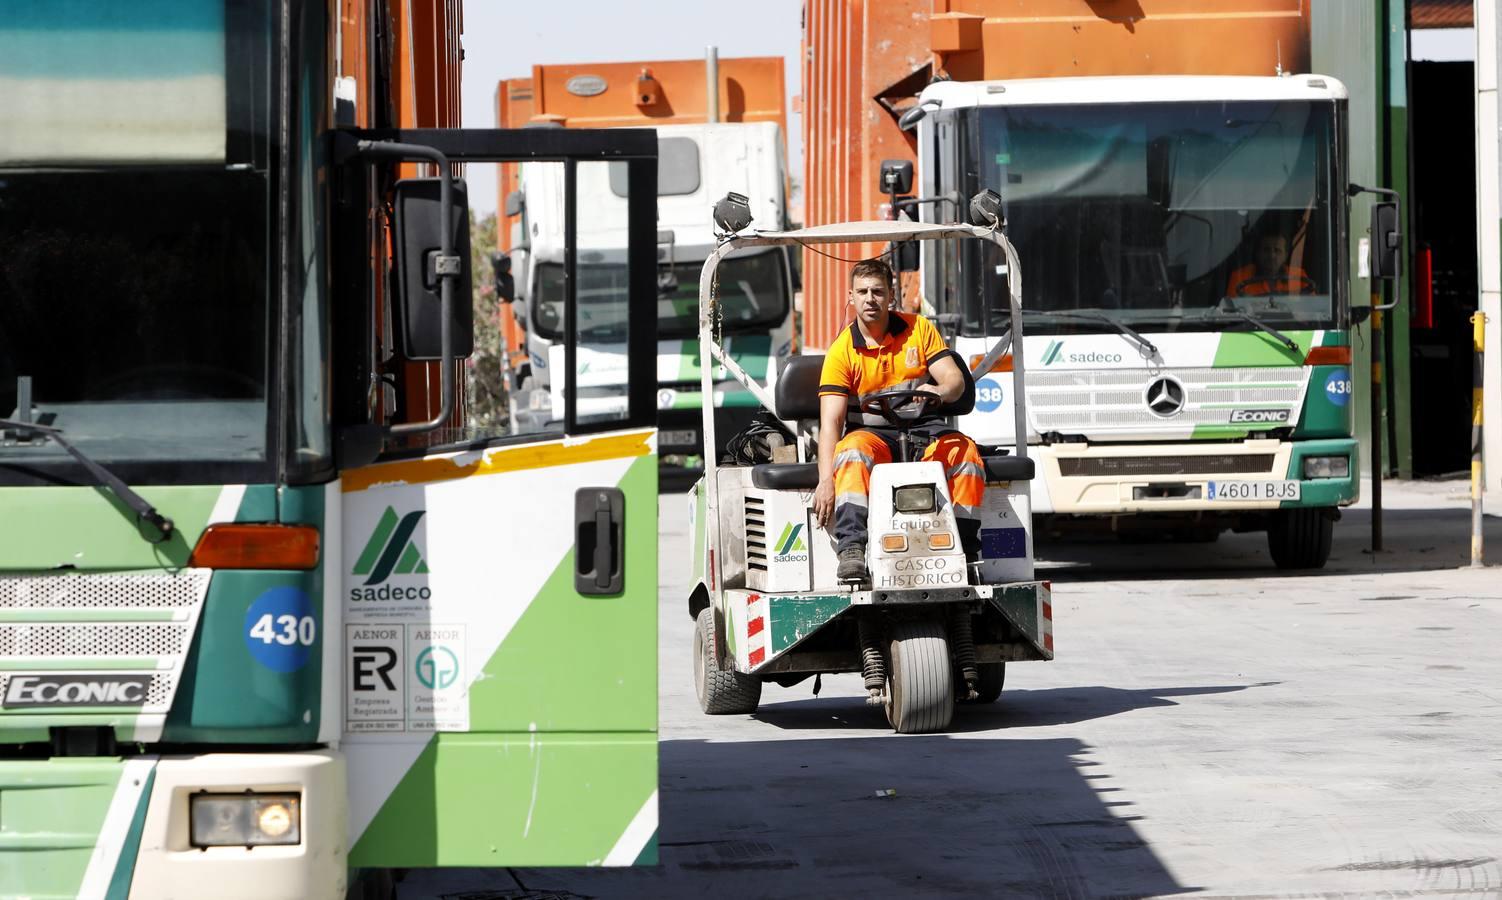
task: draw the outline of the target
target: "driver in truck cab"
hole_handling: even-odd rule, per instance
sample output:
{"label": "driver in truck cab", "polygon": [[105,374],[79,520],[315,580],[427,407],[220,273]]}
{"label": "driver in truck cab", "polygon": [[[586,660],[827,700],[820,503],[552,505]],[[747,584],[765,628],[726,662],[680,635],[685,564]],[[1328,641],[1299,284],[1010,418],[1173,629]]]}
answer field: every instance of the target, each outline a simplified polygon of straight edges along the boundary
{"label": "driver in truck cab", "polygon": [[848,297],[855,319],[835,340],[825,356],[819,385],[820,428],[818,446],[819,481],[812,501],[817,524],[827,529],[832,521],[838,556],[837,578],[844,583],[868,578],[865,560],[870,476],[873,466],[892,461],[897,453],[898,433],[883,417],[861,412],[860,401],[874,393],[896,389],[914,389],[936,395],[909,432],[919,445],[928,440],[920,459],[942,462],[964,549],[973,558],[979,546],[979,509],[985,486],[983,463],[975,442],[947,425],[933,409],[960,399],[966,386],[959,355],[948,349],[934,325],[923,316],[891,310],[893,275],[886,263],[876,258],[856,263],[851,269]]}
{"label": "driver in truck cab", "polygon": [[1314,284],[1302,268],[1288,265],[1290,253],[1288,238],[1278,231],[1265,231],[1258,236],[1254,261],[1234,270],[1228,280],[1226,295],[1232,297],[1309,293],[1314,290]]}

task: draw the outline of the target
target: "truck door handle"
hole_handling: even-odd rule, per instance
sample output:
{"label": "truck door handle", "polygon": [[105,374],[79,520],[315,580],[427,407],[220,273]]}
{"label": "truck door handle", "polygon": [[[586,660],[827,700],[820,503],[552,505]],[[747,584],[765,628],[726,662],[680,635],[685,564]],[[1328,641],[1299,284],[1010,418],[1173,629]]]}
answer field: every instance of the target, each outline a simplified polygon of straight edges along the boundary
{"label": "truck door handle", "polygon": [[581,488],[575,494],[575,590],[582,595],[611,595],[621,593],[624,581],[624,493],[618,488]]}

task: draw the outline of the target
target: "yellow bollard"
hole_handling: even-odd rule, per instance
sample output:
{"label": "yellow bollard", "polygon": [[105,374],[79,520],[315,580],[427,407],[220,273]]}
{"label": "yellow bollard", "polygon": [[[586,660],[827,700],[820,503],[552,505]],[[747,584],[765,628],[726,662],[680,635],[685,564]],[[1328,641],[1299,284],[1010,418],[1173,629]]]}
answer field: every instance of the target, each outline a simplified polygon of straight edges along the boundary
{"label": "yellow bollard", "polygon": [[1484,340],[1487,317],[1483,312],[1478,311],[1472,315],[1474,356],[1473,371],[1473,420],[1471,478],[1472,522],[1471,545],[1471,566],[1476,567],[1483,566],[1483,491],[1484,487],[1482,454],[1483,446],[1483,414]]}

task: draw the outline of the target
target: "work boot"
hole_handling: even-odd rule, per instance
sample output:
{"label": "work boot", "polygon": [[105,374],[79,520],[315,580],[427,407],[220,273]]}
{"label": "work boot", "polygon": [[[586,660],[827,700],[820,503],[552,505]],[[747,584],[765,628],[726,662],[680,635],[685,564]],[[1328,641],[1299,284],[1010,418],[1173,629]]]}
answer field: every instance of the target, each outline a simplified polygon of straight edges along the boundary
{"label": "work boot", "polygon": [[855,582],[862,582],[868,579],[868,574],[865,559],[865,547],[861,544],[854,544],[838,552],[837,580],[842,583]]}

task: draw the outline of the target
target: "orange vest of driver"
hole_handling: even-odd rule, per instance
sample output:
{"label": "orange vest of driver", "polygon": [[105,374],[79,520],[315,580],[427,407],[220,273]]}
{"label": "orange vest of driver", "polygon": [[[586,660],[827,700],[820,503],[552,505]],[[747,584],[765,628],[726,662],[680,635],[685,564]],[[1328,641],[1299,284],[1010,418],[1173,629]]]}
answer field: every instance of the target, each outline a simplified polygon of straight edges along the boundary
{"label": "orange vest of driver", "polygon": [[1303,269],[1296,266],[1285,266],[1278,275],[1270,277],[1258,276],[1256,264],[1248,264],[1235,269],[1229,278],[1226,292],[1226,296],[1264,296],[1270,294],[1298,294],[1312,289],[1312,283]]}

